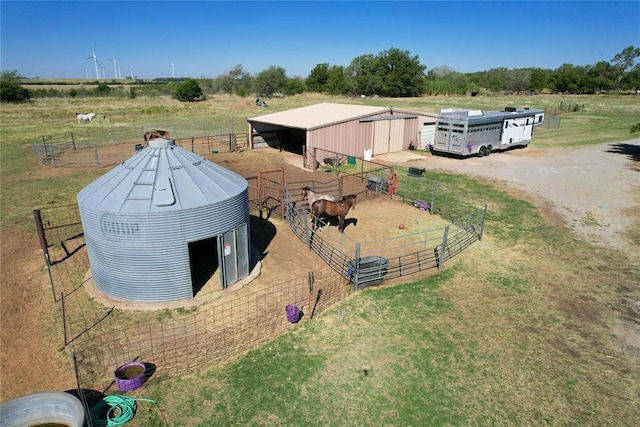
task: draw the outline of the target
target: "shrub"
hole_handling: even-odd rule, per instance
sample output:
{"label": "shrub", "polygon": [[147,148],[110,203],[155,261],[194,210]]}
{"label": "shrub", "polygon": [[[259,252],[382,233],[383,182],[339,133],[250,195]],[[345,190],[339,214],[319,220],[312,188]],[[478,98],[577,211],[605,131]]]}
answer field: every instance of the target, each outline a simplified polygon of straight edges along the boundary
{"label": "shrub", "polygon": [[111,88],[105,83],[100,83],[94,90],[96,94],[102,96],[109,95],[111,91]]}
{"label": "shrub", "polygon": [[192,102],[198,99],[203,95],[203,91],[196,79],[187,79],[182,83],[178,85],[174,92],[174,97],[180,101],[187,102]]}
{"label": "shrub", "polygon": [[18,71],[4,71],[0,76],[0,100],[3,102],[11,102],[16,103],[28,101],[32,98],[32,91],[21,86],[17,72]]}

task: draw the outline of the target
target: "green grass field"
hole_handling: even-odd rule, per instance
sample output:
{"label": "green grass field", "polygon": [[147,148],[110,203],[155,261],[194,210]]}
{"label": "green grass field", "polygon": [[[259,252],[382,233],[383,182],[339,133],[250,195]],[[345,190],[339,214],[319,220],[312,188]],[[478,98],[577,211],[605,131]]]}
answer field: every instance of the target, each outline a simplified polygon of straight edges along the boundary
{"label": "green grass field", "polygon": [[[640,424],[640,367],[613,339],[610,331],[616,316],[633,313],[628,295],[638,297],[640,276],[635,259],[576,240],[569,230],[546,222],[539,206],[513,197],[495,183],[438,173],[437,180],[461,187],[490,205],[485,235],[442,271],[427,278],[392,287],[362,290],[312,321],[299,324],[294,331],[221,366],[205,367],[195,375],[173,380],[152,379],[132,395],[155,399],[157,404],[141,402],[132,426],[293,425],[303,426],[584,425],[634,426]],[[549,149],[632,139],[629,127],[640,120],[640,97],[612,96],[459,97],[360,100],[330,98],[318,95],[269,100],[269,109],[256,109],[251,100],[221,95],[199,103],[185,104],[166,98],[66,100],[40,100],[24,105],[1,106],[1,175],[2,231],[36,239],[31,210],[38,207],[74,203],[77,192],[105,170],[49,169],[36,163],[30,148],[33,140],[43,135],[76,129],[75,111],[94,111],[109,117],[109,126],[163,123],[215,122],[220,126],[246,126],[246,118],[320,102],[350,102],[431,111],[446,107],[500,109],[508,105],[555,109],[562,102],[584,105],[584,110],[562,115],[560,129],[536,132],[532,146]],[[104,124],[94,123],[97,133]],[[60,340],[57,330],[51,339]]]}

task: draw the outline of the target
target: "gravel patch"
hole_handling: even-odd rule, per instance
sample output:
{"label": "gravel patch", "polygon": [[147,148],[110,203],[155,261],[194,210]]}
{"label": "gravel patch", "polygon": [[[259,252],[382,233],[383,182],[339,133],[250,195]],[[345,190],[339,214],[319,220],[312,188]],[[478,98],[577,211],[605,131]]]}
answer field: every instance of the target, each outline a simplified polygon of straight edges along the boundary
{"label": "gravel patch", "polygon": [[506,185],[552,203],[556,210],[580,238],[600,246],[625,251],[632,257],[640,258],[640,249],[625,234],[628,227],[637,226],[640,215],[640,138],[627,141],[568,149],[540,150],[533,147],[493,153],[487,157],[456,158],[437,155],[425,156],[409,152],[395,153],[375,157],[374,161],[424,168],[428,170],[462,174],[504,181]]}

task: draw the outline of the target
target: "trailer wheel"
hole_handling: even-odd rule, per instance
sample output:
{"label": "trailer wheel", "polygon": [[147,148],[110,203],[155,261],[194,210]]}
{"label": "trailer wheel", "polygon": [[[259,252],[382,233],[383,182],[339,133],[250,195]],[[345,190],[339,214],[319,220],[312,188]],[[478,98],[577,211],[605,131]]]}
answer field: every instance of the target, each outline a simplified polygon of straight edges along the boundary
{"label": "trailer wheel", "polygon": [[483,145],[482,148],[481,146],[478,152],[478,156],[481,157],[485,156],[487,153],[486,154],[486,149]]}
{"label": "trailer wheel", "polygon": [[485,155],[488,156],[491,154],[492,150],[492,145],[491,147],[490,145],[486,147],[486,151]]}

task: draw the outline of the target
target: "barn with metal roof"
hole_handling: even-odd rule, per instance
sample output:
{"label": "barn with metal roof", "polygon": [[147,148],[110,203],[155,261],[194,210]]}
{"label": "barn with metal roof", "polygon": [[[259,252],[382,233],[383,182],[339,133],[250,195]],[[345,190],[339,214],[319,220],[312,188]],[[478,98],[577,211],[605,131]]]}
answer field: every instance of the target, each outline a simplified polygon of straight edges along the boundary
{"label": "barn with metal roof", "polygon": [[251,138],[250,148],[255,148],[255,137],[260,136],[270,147],[303,154],[305,167],[314,169],[318,162],[327,157],[340,156],[363,157],[365,148],[370,149],[373,156],[406,150],[411,146],[420,147],[421,134],[426,129],[434,129],[437,114],[399,109],[392,107],[382,107],[351,104],[320,103],[294,109],[248,118]]}

